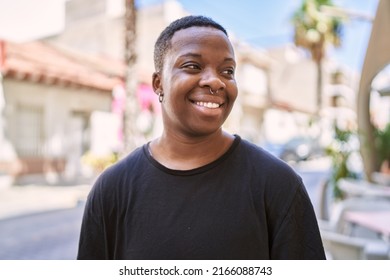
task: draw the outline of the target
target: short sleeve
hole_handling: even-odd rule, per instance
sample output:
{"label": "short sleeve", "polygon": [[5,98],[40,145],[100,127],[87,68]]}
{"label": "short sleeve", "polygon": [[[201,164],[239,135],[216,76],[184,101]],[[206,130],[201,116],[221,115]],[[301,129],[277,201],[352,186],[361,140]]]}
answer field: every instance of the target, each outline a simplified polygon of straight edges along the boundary
{"label": "short sleeve", "polygon": [[319,260],[325,259],[325,255],[316,217],[312,204],[306,191],[302,183],[297,189],[286,214],[282,222],[277,229],[273,238],[271,246],[271,259],[282,259],[286,260],[290,259]]}
{"label": "short sleeve", "polygon": [[85,207],[82,222],[80,234],[78,253],[77,259],[92,260],[107,259],[106,240],[105,235],[101,201],[101,194],[99,186],[99,182],[97,182],[92,189],[88,197]]}

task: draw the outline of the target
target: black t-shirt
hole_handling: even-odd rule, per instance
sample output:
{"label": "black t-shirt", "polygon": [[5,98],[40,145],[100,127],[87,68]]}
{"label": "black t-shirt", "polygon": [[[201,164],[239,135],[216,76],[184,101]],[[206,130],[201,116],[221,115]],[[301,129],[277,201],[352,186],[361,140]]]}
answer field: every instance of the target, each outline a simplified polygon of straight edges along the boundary
{"label": "black t-shirt", "polygon": [[105,171],[97,180],[88,198],[84,214],[79,246],[78,259],[205,259],[326,259],[313,208],[301,179],[289,166],[260,148],[236,136],[235,141],[227,152],[216,161],[196,169],[184,171],[168,169],[154,160],[148,152],[148,146],[144,145],[116,164]]}

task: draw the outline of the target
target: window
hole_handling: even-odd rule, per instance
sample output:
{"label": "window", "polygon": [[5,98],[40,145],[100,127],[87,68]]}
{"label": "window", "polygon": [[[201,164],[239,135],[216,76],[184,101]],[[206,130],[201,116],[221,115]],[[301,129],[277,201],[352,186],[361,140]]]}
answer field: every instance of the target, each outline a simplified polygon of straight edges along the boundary
{"label": "window", "polygon": [[28,105],[19,105],[16,118],[15,135],[15,141],[14,141],[16,150],[19,156],[26,157],[37,157],[43,155],[44,140],[43,125],[43,112],[42,108]]}

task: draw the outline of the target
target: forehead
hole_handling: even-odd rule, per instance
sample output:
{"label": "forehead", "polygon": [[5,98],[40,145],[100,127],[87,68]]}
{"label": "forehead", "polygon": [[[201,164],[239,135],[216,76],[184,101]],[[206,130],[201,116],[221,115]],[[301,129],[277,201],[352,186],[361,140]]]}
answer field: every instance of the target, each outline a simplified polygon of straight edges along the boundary
{"label": "forehead", "polygon": [[196,26],[177,31],[173,36],[171,40],[171,45],[170,52],[176,53],[178,55],[189,52],[195,51],[199,52],[203,49],[207,49],[219,54],[223,53],[225,56],[229,56],[230,58],[234,58],[234,53],[232,45],[228,37],[220,30],[216,29],[212,27],[196,27]]}

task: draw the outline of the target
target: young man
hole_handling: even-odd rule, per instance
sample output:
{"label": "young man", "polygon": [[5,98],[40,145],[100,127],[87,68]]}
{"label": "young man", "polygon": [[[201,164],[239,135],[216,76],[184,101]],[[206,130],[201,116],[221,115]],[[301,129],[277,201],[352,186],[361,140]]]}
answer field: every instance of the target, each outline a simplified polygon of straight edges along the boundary
{"label": "young man", "polygon": [[313,208],[301,180],[288,165],[256,146],[239,137],[223,131],[222,125],[230,113],[238,92],[234,74],[236,67],[233,48],[224,28],[209,18],[198,16],[188,16],[175,21],[162,32],[155,45],[155,72],[153,76],[153,87],[161,102],[164,130],[160,137],[137,149],[118,163],[105,171],[96,182],[90,194],[86,205],[80,239],[78,259],[325,259],[324,252]]}

